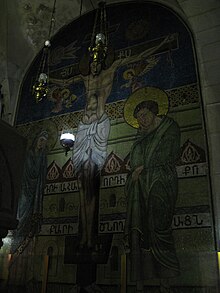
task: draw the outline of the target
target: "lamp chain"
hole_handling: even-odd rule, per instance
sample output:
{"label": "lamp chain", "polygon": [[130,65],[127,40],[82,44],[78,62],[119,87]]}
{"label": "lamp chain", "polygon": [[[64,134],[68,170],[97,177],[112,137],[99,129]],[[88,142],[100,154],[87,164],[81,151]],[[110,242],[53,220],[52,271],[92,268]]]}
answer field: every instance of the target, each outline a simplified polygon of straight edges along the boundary
{"label": "lamp chain", "polygon": [[95,18],[94,27],[93,25],[93,30],[92,34],[90,47],[94,46],[93,45],[96,33],[97,21],[98,17],[98,13],[96,13]]}
{"label": "lamp chain", "polygon": [[103,5],[105,5],[104,8],[104,32],[106,39],[106,47],[108,44],[108,39],[107,26],[107,22],[106,7],[106,3]]}
{"label": "lamp chain", "polygon": [[49,29],[48,40],[50,40],[52,30],[54,30],[55,23],[55,19],[54,17],[56,9],[56,0],[54,0],[53,10],[52,11],[50,25]]}

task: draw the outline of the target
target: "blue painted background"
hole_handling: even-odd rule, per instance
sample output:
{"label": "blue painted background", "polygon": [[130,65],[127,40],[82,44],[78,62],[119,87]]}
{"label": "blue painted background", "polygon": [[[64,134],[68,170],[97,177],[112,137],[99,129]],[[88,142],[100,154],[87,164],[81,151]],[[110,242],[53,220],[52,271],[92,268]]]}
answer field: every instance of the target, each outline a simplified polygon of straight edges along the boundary
{"label": "blue painted background", "polygon": [[[173,63],[173,67],[167,60],[168,56],[167,52],[160,54],[160,60],[158,64],[144,76],[141,79],[142,84],[146,86],[155,86],[165,90],[196,82],[197,78],[195,67],[195,63],[191,38],[187,29],[183,22],[168,9],[152,3],[126,3],[107,7],[107,17],[109,22],[110,38],[110,43],[115,51],[126,48],[159,38],[163,37],[169,34],[178,33],[178,38],[179,48],[172,51],[171,55]],[[92,12],[83,16],[62,29],[55,35],[51,42],[52,43],[51,50],[52,63],[50,67],[50,77],[63,78],[57,75],[56,71],[64,67],[76,64],[76,72],[72,75],[79,75],[78,64],[80,60],[90,44],[90,40],[94,19],[95,13]],[[34,97],[32,95],[31,90],[33,83],[36,78],[36,74],[41,56],[41,51],[30,67],[23,81],[20,91],[20,101],[17,113],[17,124],[21,124],[71,112],[83,109],[85,105],[85,87],[82,81],[67,86],[71,92],[78,97],[69,108],[63,106],[61,111],[57,113],[53,113],[54,102],[48,99],[36,104]],[[123,72],[130,67],[125,66],[118,69],[115,73],[114,80],[111,93],[107,100],[107,103],[127,98],[130,94],[131,90],[127,88],[120,88],[126,82],[123,78]],[[139,21],[141,19],[145,21],[144,29],[142,26],[143,37],[138,39],[128,39],[126,35],[128,29],[131,24]],[[73,56],[68,56],[67,46],[74,42],[75,52],[71,51]],[[58,62],[54,62],[56,56],[58,56]],[[63,53],[64,48],[67,53]],[[59,51],[59,54],[54,54]]]}

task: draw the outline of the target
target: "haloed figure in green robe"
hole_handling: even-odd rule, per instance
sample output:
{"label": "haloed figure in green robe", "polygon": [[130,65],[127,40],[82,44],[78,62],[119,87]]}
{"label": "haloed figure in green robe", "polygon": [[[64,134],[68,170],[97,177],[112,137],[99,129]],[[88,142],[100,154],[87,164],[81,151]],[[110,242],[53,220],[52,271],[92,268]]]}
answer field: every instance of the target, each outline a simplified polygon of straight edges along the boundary
{"label": "haloed figure in green robe", "polygon": [[[158,112],[158,106],[157,102],[150,100],[142,102],[136,106],[133,115],[137,120],[139,126],[138,133],[139,135],[132,147],[130,156],[131,172],[127,179],[126,190],[128,205],[125,229],[126,242],[130,249],[131,263],[131,278],[142,286],[138,291],[143,292],[143,279],[159,278],[166,284],[166,280],[171,277],[177,276],[179,272],[179,266],[175,251],[173,240],[171,227],[178,190],[175,163],[179,155],[180,135],[179,127],[175,121],[165,116],[161,117],[157,116]],[[166,288],[162,284],[161,287]],[[166,290],[162,292],[170,292]]]}

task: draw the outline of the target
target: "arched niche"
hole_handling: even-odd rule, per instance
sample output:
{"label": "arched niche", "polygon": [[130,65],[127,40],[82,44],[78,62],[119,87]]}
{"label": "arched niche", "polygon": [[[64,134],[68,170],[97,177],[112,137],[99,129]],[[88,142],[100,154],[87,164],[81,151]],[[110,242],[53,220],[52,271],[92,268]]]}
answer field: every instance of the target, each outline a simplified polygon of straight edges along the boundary
{"label": "arched niche", "polygon": [[[200,287],[202,279],[207,286],[214,287],[216,278],[212,279],[212,272],[217,275],[215,248],[215,242],[212,212],[212,201],[209,188],[207,153],[207,148],[204,129],[204,118],[202,109],[200,85],[193,35],[186,23],[174,12],[169,8],[156,2],[128,2],[108,6],[110,44],[114,51],[115,60],[112,62],[118,62],[118,66],[114,68],[114,77],[108,81],[111,86],[111,90],[106,103],[106,111],[111,121],[111,131],[108,148],[108,152],[116,151],[121,158],[126,158],[136,137],[136,130],[125,122],[123,112],[125,101],[136,91],[142,88],[152,87],[161,90],[167,94],[169,102],[168,115],[179,124],[181,132],[181,155],[177,164],[177,169],[179,185],[179,194],[176,206],[172,225],[174,232],[174,237],[182,268],[182,276],[174,282],[174,286],[178,286],[180,279],[183,286]],[[17,116],[17,126],[27,123],[34,123],[39,120],[46,119],[51,119],[62,129],[64,122],[75,131],[86,104],[88,88],[85,81],[86,72],[78,67],[85,59],[85,55],[90,42],[94,13],[90,12],[61,29],[52,39],[50,77],[51,82],[50,95],[40,104],[36,104],[31,94],[31,86],[36,74],[41,54],[38,55],[29,69],[23,82],[20,93],[20,104]],[[211,270],[205,273],[202,264],[207,261]],[[154,47],[156,49],[149,55],[147,50]],[[172,37],[169,41],[163,42],[168,36]],[[117,212],[120,213],[125,212],[125,207]],[[111,70],[111,64],[104,70]],[[123,62],[131,58],[132,62]],[[102,91],[101,86],[96,92]],[[200,243],[199,249],[194,248]],[[104,203],[105,196],[101,195]]]}

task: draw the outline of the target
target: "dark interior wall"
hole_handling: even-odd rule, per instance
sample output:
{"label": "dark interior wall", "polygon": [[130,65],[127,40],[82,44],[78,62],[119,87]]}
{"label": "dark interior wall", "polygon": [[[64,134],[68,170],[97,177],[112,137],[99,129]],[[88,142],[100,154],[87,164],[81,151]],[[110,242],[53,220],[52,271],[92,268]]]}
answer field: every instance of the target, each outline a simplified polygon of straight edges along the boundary
{"label": "dark interior wall", "polygon": [[[68,290],[75,286],[85,288],[94,283],[105,292],[114,292],[122,286],[124,278],[120,276],[124,264],[121,255],[125,255],[124,244],[124,232],[129,213],[129,199],[135,195],[144,194],[141,188],[149,193],[163,194],[159,197],[164,200],[164,194],[170,195],[166,201],[168,209],[159,204],[158,219],[163,223],[163,216],[167,215],[173,219],[166,229],[171,227],[180,271],[173,278],[169,278],[170,286],[182,292],[201,292],[202,288],[216,292],[216,280],[217,272],[211,210],[211,198],[208,187],[206,151],[202,121],[199,84],[191,34],[183,22],[170,10],[162,5],[150,3],[125,3],[107,7],[110,46],[114,49],[114,60],[110,60],[113,55],[109,53],[109,62],[103,72],[107,72],[106,76],[100,75],[97,79],[96,93],[101,96],[106,85],[110,88],[105,107],[106,115],[110,121],[110,132],[107,136],[107,153],[99,176],[101,181],[96,188],[86,180],[89,189],[94,189],[99,198],[97,215],[95,248],[90,251],[88,247],[80,248],[80,240],[83,234],[81,200],[79,181],[70,152],[66,158],[59,145],[58,135],[62,129],[71,129],[76,135],[91,90],[86,82],[92,79],[85,73],[87,49],[90,43],[94,13],[90,13],[71,23],[60,31],[52,40],[50,66],[50,90],[48,98],[37,104],[31,94],[31,88],[36,75],[41,54],[39,54],[28,71],[22,85],[20,93],[20,103],[17,113],[17,127],[24,136],[31,134],[30,141],[45,129],[48,134],[47,168],[44,194],[38,201],[43,201],[43,208],[38,208],[37,212],[43,213],[40,230],[32,226],[32,235],[28,238],[24,235],[14,247],[14,253],[21,242],[27,240],[14,262],[11,271],[11,281],[22,283],[26,282],[17,272],[20,266],[20,274],[24,276],[24,270],[28,280],[40,282],[43,275],[42,261],[43,255],[50,255],[51,262],[49,266],[48,290]],[[153,100],[159,104],[159,117],[164,121],[164,116],[175,122],[181,134],[179,153],[175,168],[177,176],[173,170],[172,176],[178,179],[178,183],[167,183],[169,178],[162,173],[161,181],[166,187],[156,191],[147,185],[148,175],[139,174],[139,180],[146,182],[134,192],[133,186],[127,188],[132,168],[135,146],[139,144],[133,113],[135,107],[141,100]],[[158,158],[164,159],[168,153],[170,159],[176,151],[168,151],[178,140],[178,130],[173,130],[175,134],[164,135],[152,138],[151,152],[143,150],[140,156],[144,163],[154,166],[148,170],[151,177],[157,175],[155,163]],[[162,277],[151,273],[153,265],[147,257],[141,264],[145,286],[150,293],[159,288]],[[127,253],[127,278],[128,292],[136,292],[136,281],[132,277],[132,255]],[[149,222],[155,221],[155,215],[150,215],[147,208],[142,218],[149,229]],[[176,194],[169,189],[176,188],[178,192],[177,200],[172,200]],[[28,218],[35,214],[33,209]],[[28,254],[32,259],[27,263]],[[146,140],[144,147],[148,145]]]}

